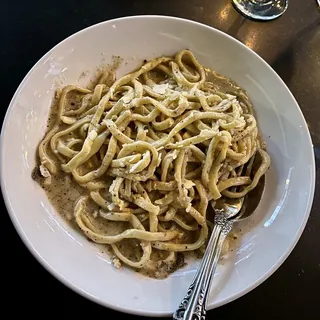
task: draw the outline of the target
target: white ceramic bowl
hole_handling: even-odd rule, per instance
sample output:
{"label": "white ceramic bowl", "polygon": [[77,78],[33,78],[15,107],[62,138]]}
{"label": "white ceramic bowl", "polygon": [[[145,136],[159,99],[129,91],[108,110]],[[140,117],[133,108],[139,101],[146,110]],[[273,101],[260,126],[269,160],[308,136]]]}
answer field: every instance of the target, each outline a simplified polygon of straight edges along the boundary
{"label": "white ceramic bowl", "polygon": [[[15,227],[25,244],[42,265],[58,279],[81,295],[105,306],[127,312],[152,316],[169,315],[175,310],[194,276],[198,262],[191,263],[165,280],[154,280],[142,277],[127,269],[116,270],[111,264],[108,257],[76,231],[69,228],[50,204],[44,192],[31,178],[37,144],[44,134],[50,103],[56,87],[70,83],[84,84],[92,72],[98,67],[111,61],[112,55],[119,55],[126,61],[118,71],[122,74],[130,70],[143,60],[165,54],[172,54],[183,48],[190,48],[202,63],[233,79],[247,90],[254,104],[260,128],[267,143],[273,164],[267,175],[266,191],[254,219],[243,223],[239,228],[248,229],[239,241],[238,248],[218,267],[209,299],[208,309],[212,309],[238,298],[254,288],[271,275],[287,257],[297,242],[305,226],[313,199],[315,180],[315,167],[311,139],[303,116],[294,98],[277,74],[255,53],[233,38],[213,28],[194,22],[176,18],[156,16],[137,16],[118,19],[101,23],[81,31],[58,44],[35,65],[22,82],[11,101],[3,126],[1,144],[1,185],[7,208]],[[88,77],[80,76],[85,70]]]}

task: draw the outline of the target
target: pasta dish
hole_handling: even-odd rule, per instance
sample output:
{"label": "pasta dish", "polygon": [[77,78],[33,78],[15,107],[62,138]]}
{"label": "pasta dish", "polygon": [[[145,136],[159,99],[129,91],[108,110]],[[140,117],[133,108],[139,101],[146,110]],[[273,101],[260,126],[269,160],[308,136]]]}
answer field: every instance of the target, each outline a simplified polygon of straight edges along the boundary
{"label": "pasta dish", "polygon": [[[253,190],[270,165],[270,158],[261,139],[251,104],[245,91],[228,79],[201,65],[190,50],[182,50],[173,57],[164,56],[144,62],[142,66],[116,80],[113,72],[105,73],[93,87],[85,88],[70,84],[57,91],[48,124],[48,129],[37,150],[37,165],[32,175],[45,190],[59,212],[65,216],[92,242],[109,247],[115,266],[126,265],[153,277],[163,278],[184,264],[184,255],[189,252],[201,254],[205,248],[212,226],[212,218],[209,207],[226,198],[241,198]],[[261,159],[260,164],[250,175],[241,174],[245,166],[252,162],[257,153]]]}

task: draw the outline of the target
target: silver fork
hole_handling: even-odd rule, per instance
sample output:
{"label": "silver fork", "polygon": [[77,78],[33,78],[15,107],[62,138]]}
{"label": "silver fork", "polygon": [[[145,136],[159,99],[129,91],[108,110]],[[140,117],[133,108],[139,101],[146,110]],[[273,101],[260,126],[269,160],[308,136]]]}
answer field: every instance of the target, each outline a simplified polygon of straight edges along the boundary
{"label": "silver fork", "polygon": [[[251,193],[256,192],[256,197],[250,202],[250,206],[247,206],[248,202],[246,197],[235,200],[229,203],[224,203],[223,208],[219,210],[215,209],[214,223],[214,227],[207,245],[206,250],[196,275],[188,289],[187,293],[181,302],[178,308],[173,315],[173,319],[182,320],[205,319],[206,311],[206,303],[208,291],[211,285],[212,279],[218,263],[224,241],[231,230],[235,221],[239,221],[252,215],[260,200],[265,186],[265,177],[263,176],[258,185]],[[254,157],[246,170],[246,175],[250,175],[252,169]]]}

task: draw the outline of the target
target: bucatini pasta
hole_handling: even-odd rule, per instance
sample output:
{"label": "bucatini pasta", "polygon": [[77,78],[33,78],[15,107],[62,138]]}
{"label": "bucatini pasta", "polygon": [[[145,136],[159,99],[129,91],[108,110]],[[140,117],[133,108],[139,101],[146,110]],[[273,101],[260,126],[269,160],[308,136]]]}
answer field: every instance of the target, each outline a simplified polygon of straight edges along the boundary
{"label": "bucatini pasta", "polygon": [[[97,243],[110,246],[116,267],[122,263],[136,269],[143,270],[156,277],[164,277],[183,264],[182,253],[204,250],[212,224],[207,214],[208,204],[222,199],[243,197],[255,187],[270,165],[270,159],[261,141],[256,120],[247,95],[236,85],[201,65],[190,50],[182,50],[173,57],[161,57],[146,62],[138,69],[110,83],[105,82],[108,77],[104,74],[92,90],[74,85],[67,85],[60,91],[49,123],[50,127],[38,148],[38,165],[34,173],[49,195],[56,189],[55,202],[63,204],[63,210],[87,238]],[[258,152],[262,160],[258,168],[249,176],[239,174]],[[225,81],[229,85],[228,89],[222,85]]]}

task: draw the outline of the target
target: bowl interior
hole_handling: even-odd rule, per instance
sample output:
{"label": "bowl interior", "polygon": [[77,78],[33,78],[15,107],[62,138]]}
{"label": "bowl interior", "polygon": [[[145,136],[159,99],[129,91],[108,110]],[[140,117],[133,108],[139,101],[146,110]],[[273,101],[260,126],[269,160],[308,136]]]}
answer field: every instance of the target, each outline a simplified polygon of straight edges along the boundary
{"label": "bowl interior", "polygon": [[98,69],[112,62],[112,55],[120,56],[124,61],[118,71],[119,75],[129,71],[143,60],[162,55],[171,55],[181,49],[187,48],[193,51],[201,63],[231,78],[247,90],[255,108],[259,126],[272,159],[272,165],[267,174],[265,194],[253,218],[237,225],[243,234],[237,241],[235,250],[230,252],[222,261],[217,270],[208,302],[209,309],[222,305],[246,293],[267,278],[284,260],[297,242],[307,220],[314,192],[314,161],[310,136],[302,114],[292,95],[274,71],[260,58],[241,43],[219,31],[197,23],[181,19],[156,16],[139,16],[108,21],[86,29],[68,38],[56,46],[39,61],[22,82],[11,103],[3,127],[1,145],[1,181],[3,194],[13,222],[24,242],[41,263],[61,281],[79,293],[103,305],[128,312],[147,315],[168,315],[175,310],[192,280],[199,262],[192,262],[165,280],[154,280],[146,278],[124,268],[118,270],[112,266],[108,257],[79,233],[69,227],[50,204],[44,192],[31,178],[37,144],[43,136],[54,90],[66,84],[75,84],[85,85]]}

